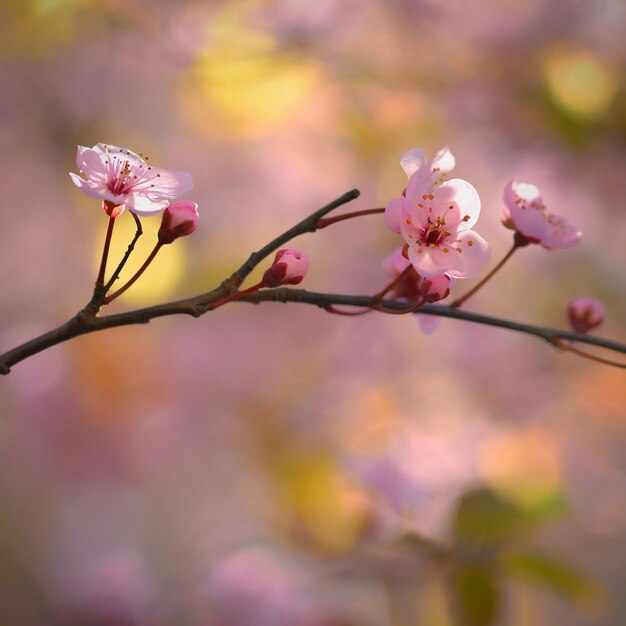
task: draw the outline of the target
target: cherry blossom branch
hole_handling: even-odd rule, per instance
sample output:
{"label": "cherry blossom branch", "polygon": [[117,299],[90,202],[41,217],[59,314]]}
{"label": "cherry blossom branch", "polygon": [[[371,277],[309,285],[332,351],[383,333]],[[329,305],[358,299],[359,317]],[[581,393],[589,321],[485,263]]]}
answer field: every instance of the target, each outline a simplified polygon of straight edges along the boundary
{"label": "cherry blossom branch", "polygon": [[[149,323],[152,319],[174,315],[188,315],[197,318],[211,310],[208,305],[228,295],[221,285],[217,289],[195,297],[122,313],[98,317],[91,320],[84,320],[78,315],[59,327],[0,355],[0,374],[8,374],[12,366],[35,354],[53,346],[79,336],[117,327]],[[567,349],[558,340],[575,342],[595,346],[626,355],[626,344],[604,338],[566,330],[532,325],[470,312],[446,306],[424,304],[414,313],[450,318],[513,331],[537,337],[558,348]],[[242,297],[241,301],[251,303],[273,302],[310,304],[322,308],[339,305],[370,309],[375,303],[373,296],[319,293],[299,289],[280,288],[269,290],[264,290]],[[414,307],[414,303],[400,302],[396,300],[383,300],[380,304],[387,309],[399,312],[410,312]]]}
{"label": "cherry blossom branch", "polygon": [[[79,336],[117,327],[148,323],[153,319],[173,315],[185,315],[199,317],[213,309],[215,304],[237,292],[238,288],[259,263],[294,237],[307,232],[314,232],[320,219],[333,210],[359,196],[358,190],[352,190],[312,214],[274,239],[258,251],[251,254],[246,261],[227,279],[215,289],[190,298],[113,315],[98,316],[99,305],[92,300],[84,309],[64,324],[0,355],[0,375],[7,375],[12,366],[39,352]],[[599,347],[626,355],[626,345],[613,340],[565,330],[536,326],[469,312],[451,306],[431,305],[425,304],[416,309],[416,303],[393,300],[381,300],[379,296],[318,293],[299,289],[279,288],[258,291],[236,298],[249,303],[274,302],[288,302],[310,304],[328,310],[336,306],[349,306],[368,309],[377,308],[385,312],[424,314],[450,318],[510,330],[537,337],[560,349],[574,352],[566,342],[575,342]],[[618,364],[604,360],[609,364]]]}
{"label": "cherry blossom branch", "polygon": [[[449,306],[424,304],[415,309],[415,303],[392,300],[383,300],[380,304],[386,309],[398,312],[424,314],[460,320],[513,331],[537,337],[560,349],[572,352],[567,344],[563,345],[562,341],[576,342],[595,346],[626,355],[626,344],[613,340],[567,330],[521,323],[506,319],[465,311]],[[241,298],[240,301],[255,304],[268,301],[285,303],[290,302],[311,304],[325,309],[332,306],[343,305],[364,308],[370,308],[376,304],[374,296],[318,293],[299,289],[278,288],[278,289],[261,291]]]}
{"label": "cherry blossom branch", "polygon": [[[99,311],[104,303],[107,290],[104,285],[104,269],[112,232],[114,217],[110,217],[109,227],[105,241],[105,252],[98,276],[102,275],[102,279],[96,286],[90,302],[74,317],[60,326],[0,355],[0,375],[8,375],[12,366],[37,353],[78,336],[117,326],[143,324],[157,317],[178,314],[185,314],[197,317],[208,311],[211,304],[236,292],[241,284],[260,262],[293,238],[304,233],[317,231],[317,221],[333,210],[357,198],[361,193],[354,188],[313,213],[271,241],[258,251],[251,254],[244,264],[217,288],[188,299],[112,316],[97,317]],[[121,293],[121,289],[110,296],[116,297]],[[127,284],[124,289],[131,285]]]}

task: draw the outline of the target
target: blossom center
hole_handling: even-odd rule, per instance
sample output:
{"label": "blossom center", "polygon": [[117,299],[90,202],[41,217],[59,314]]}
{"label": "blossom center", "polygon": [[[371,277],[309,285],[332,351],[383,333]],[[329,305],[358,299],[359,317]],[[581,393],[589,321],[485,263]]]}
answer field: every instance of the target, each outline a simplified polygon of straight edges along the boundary
{"label": "blossom center", "polygon": [[115,195],[124,195],[140,186],[143,187],[155,187],[149,183],[161,174],[152,174],[152,167],[147,164],[148,157],[142,157],[138,158],[129,151],[120,149],[114,154],[112,150],[106,147],[107,157],[104,162],[106,169],[107,186],[110,192]]}

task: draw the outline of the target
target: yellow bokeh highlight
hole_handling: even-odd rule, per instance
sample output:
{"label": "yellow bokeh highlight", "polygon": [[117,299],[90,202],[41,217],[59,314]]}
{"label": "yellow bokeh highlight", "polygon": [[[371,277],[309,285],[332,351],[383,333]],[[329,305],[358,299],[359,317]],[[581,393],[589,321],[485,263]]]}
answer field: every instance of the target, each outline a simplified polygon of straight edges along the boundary
{"label": "yellow bokeh highlight", "polygon": [[521,505],[530,507],[540,504],[548,499],[559,489],[561,482],[561,469],[558,451],[549,434],[536,430],[519,433],[508,433],[494,439],[483,450],[481,457],[481,464],[483,476],[489,485],[502,496]]}
{"label": "yellow bokeh highlight", "polygon": [[559,48],[551,51],[544,60],[544,69],[548,90],[553,101],[568,113],[576,117],[594,119],[602,116],[609,109],[620,87],[620,75],[610,63],[588,51]]}
{"label": "yellow bokeh highlight", "polygon": [[278,42],[271,36],[242,24],[243,14],[228,7],[216,14],[207,33],[207,44],[199,54],[193,68],[181,88],[181,108],[189,122],[201,132],[209,135],[226,131],[247,135],[256,135],[271,130],[297,113],[318,82],[321,67],[310,58],[280,48]]}
{"label": "yellow bokeh highlight", "polygon": [[360,492],[352,487],[343,475],[336,459],[329,453],[322,451],[315,452],[301,450],[287,452],[273,461],[276,480],[295,525],[303,536],[325,549],[333,551],[342,551],[350,549],[366,522],[367,502]]}
{"label": "yellow bokeh highlight", "polygon": [[[186,258],[184,241],[180,240],[164,246],[142,276],[130,289],[120,296],[119,301],[137,305],[157,304],[170,295],[183,276],[186,268]],[[128,262],[112,290],[120,288],[135,272],[143,263],[153,248],[157,240],[157,232],[161,222],[160,215],[142,218],[143,235],[138,241]],[[136,231],[135,223],[129,212],[125,211],[116,221],[108,259],[106,280],[108,280],[126,251]],[[94,277],[100,264],[105,228],[94,242]],[[103,212],[103,224],[107,222]]]}

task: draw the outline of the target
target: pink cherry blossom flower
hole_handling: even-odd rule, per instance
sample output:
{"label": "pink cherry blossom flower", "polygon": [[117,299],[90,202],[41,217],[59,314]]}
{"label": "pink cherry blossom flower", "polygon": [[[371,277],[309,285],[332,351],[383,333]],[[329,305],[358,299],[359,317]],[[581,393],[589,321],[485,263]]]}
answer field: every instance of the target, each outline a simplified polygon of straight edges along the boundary
{"label": "pink cherry blossom flower", "polygon": [[601,324],[605,317],[605,309],[603,305],[599,300],[589,297],[580,297],[573,300],[568,307],[568,314],[570,325],[576,332],[585,333]]}
{"label": "pink cherry blossom flower", "polygon": [[167,207],[163,213],[161,225],[158,232],[158,239],[161,244],[169,244],[178,238],[191,234],[195,229],[199,219],[198,206],[195,202],[187,201],[178,201]]}
{"label": "pink cherry blossom flower", "polygon": [[164,210],[174,198],[192,189],[191,175],[186,172],[173,172],[148,165],[146,159],[125,148],[100,143],[91,148],[78,145],[77,158],[77,166],[86,179],[70,172],[71,179],[79,189],[91,197],[103,200],[111,205],[122,207],[114,214],[118,215],[127,207],[138,215],[150,215]]}
{"label": "pink cherry blossom flower", "polygon": [[278,251],[272,265],[264,274],[262,281],[265,287],[275,287],[288,284],[294,285],[299,284],[307,273],[309,268],[309,258],[307,254],[295,249],[283,249]]}
{"label": "pink cherry blossom flower", "polygon": [[410,178],[405,196],[393,199],[387,205],[385,214],[387,225],[395,232],[402,234],[408,246],[408,257],[418,273],[426,277],[444,274],[456,278],[467,278],[477,274],[489,260],[490,254],[488,243],[471,228],[476,222],[480,212],[480,199],[476,190],[470,183],[460,179],[453,179],[433,188],[424,183],[417,170]]}
{"label": "pink cherry blossom flower", "polygon": [[537,243],[549,250],[572,247],[580,241],[582,234],[570,223],[562,217],[548,213],[540,192],[536,186],[528,183],[523,183],[512,180],[506,185],[503,196],[505,205],[502,215],[502,220],[505,226],[515,230],[522,238],[523,244]]}

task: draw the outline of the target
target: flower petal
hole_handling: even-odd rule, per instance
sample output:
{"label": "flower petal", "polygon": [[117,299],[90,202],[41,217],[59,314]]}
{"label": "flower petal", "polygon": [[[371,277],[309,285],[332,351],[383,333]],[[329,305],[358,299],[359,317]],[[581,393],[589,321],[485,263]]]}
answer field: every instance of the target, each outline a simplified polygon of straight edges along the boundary
{"label": "flower petal", "polygon": [[160,194],[171,199],[181,195],[189,191],[193,188],[193,183],[191,174],[184,171],[180,171],[174,172],[159,168],[152,168],[151,172],[154,176],[151,182],[155,185],[149,191]]}
{"label": "flower petal", "polygon": [[520,201],[535,208],[540,209],[544,208],[542,196],[538,188],[534,185],[528,183],[518,182],[516,179],[509,181],[505,187],[503,195],[504,204],[511,210],[513,206],[517,206]]}
{"label": "flower petal", "polygon": [[382,265],[383,269],[390,277],[394,278],[397,276],[409,265],[410,261],[402,255],[403,246],[399,246],[387,257],[383,260]]}
{"label": "flower petal", "polygon": [[454,244],[450,254],[453,260],[453,266],[448,270],[445,273],[454,278],[468,278],[477,274],[488,262],[490,258],[490,248],[488,243],[477,233],[471,230],[467,230],[458,233],[458,243]]}
{"label": "flower petal", "polygon": [[450,269],[455,267],[457,253],[451,248],[448,253],[444,253],[442,249],[437,247],[410,245],[408,253],[409,259],[418,273],[422,276],[427,277],[443,274],[448,274]]}
{"label": "flower petal", "polygon": [[460,179],[453,179],[444,183],[434,191],[437,205],[444,208],[453,205],[458,206],[460,222],[458,226],[458,230],[469,230],[476,222],[479,216],[481,208],[481,202],[477,190],[467,181]]}
{"label": "flower petal", "polygon": [[547,219],[547,226],[540,242],[543,247],[549,250],[571,247],[578,244],[583,234],[565,218],[555,215],[549,215]]}
{"label": "flower petal", "polygon": [[417,314],[417,321],[421,332],[425,335],[432,335],[438,328],[442,319],[438,316],[423,314]]}
{"label": "flower petal", "polygon": [[401,165],[407,176],[409,179],[418,170],[424,166],[425,160],[424,152],[420,149],[415,148],[407,151],[401,154],[400,161]]}
{"label": "flower petal", "polygon": [[437,152],[437,153],[429,163],[431,170],[436,177],[439,177],[448,173],[455,167],[455,158],[447,146]]}
{"label": "flower petal", "polygon": [[128,196],[125,203],[130,210],[134,213],[141,216],[148,216],[165,210],[171,203],[170,199],[163,197],[151,197],[144,193],[131,193]]}
{"label": "flower petal", "polygon": [[389,201],[385,209],[384,218],[385,222],[389,229],[398,234],[401,232],[402,212],[402,208],[406,199],[402,198],[395,198]]}
{"label": "flower petal", "polygon": [[91,183],[88,181],[86,181],[74,173],[70,172],[69,174],[73,183],[74,183],[76,187],[92,198],[101,199],[103,198],[103,192]]}
{"label": "flower petal", "polygon": [[101,158],[99,153],[92,149],[82,146],[78,146],[76,163],[78,168],[88,179],[92,180],[103,181],[106,176],[106,166]]}

